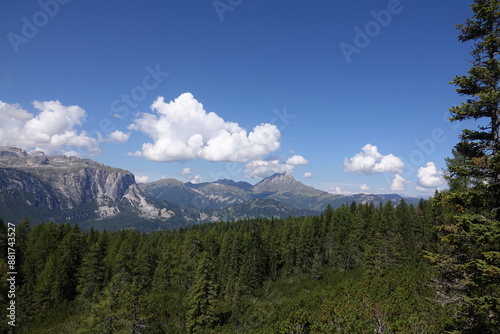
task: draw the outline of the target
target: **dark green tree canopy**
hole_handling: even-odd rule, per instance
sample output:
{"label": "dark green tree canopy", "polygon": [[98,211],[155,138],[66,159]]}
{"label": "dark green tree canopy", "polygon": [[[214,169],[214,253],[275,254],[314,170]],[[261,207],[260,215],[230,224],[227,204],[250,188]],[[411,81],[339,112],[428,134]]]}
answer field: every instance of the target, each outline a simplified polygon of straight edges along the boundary
{"label": "dark green tree canopy", "polygon": [[460,41],[473,43],[471,67],[467,75],[457,76],[451,83],[455,85],[459,94],[467,97],[462,104],[451,108],[451,121],[473,121],[478,125],[476,130],[464,129],[460,141],[455,147],[452,158],[447,159],[449,190],[435,196],[434,203],[442,212],[442,222],[438,229],[440,241],[436,252],[428,252],[426,256],[440,273],[435,284],[443,302],[454,306],[454,318],[453,329],[461,333],[497,333],[500,326],[500,154],[499,128],[500,124],[500,0],[475,0],[471,6],[473,16],[464,23],[458,25]]}
{"label": "dark green tree canopy", "polygon": [[461,183],[470,185],[469,190],[476,190],[490,199],[488,205],[489,209],[495,211],[497,220],[500,216],[500,152],[500,139],[499,135],[500,117],[500,4],[499,0],[475,0],[471,7],[474,15],[464,23],[457,25],[460,41],[473,43],[472,57],[471,61],[472,65],[467,75],[456,76],[451,83],[455,85],[459,94],[467,97],[463,103],[450,109],[451,115],[450,121],[461,121],[470,120],[477,121],[477,129],[465,129],[461,136],[461,140],[456,146],[456,159],[464,160],[459,163],[454,163],[448,160],[449,179],[456,179],[465,178],[472,182]]}

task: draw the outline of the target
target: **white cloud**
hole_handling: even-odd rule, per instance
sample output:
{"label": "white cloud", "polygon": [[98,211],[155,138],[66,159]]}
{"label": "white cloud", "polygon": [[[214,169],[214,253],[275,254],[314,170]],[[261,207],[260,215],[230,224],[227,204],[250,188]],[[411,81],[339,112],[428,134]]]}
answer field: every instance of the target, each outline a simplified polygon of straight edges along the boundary
{"label": "white cloud", "polygon": [[[286,160],[285,162],[280,162],[279,158],[269,158],[269,160],[261,160],[261,159],[252,161],[246,164],[246,168],[244,173],[245,177],[254,178],[264,178],[269,176],[275,173],[280,173],[287,172],[292,173],[297,165],[305,165],[309,162],[303,157],[299,155],[294,155]],[[306,172],[303,177],[308,178],[312,177],[312,173]]]}
{"label": "white cloud", "polygon": [[354,193],[348,188],[346,188],[342,189],[341,187],[337,186],[331,188],[331,193],[339,195],[351,195]]}
{"label": "white cloud", "polygon": [[359,187],[360,191],[365,192],[369,191],[370,189],[370,187],[365,184],[363,184]]}
{"label": "white cloud", "polygon": [[308,161],[303,157],[299,155],[295,155],[291,157],[284,163],[297,166],[298,165],[307,165],[308,163]]}
{"label": "white cloud", "polygon": [[203,181],[203,179],[201,175],[197,175],[193,177],[190,177],[188,178],[189,182],[193,183],[194,184],[202,183]]}
{"label": "white cloud", "polygon": [[426,188],[437,188],[445,183],[442,175],[443,173],[437,171],[434,162],[428,162],[426,167],[420,167],[417,172],[418,182],[421,187]]}
{"label": "white cloud", "polygon": [[416,186],[416,190],[421,193],[425,194],[430,195],[434,193],[436,189],[420,187],[421,186]]}
{"label": "white cloud", "polygon": [[88,136],[86,132],[77,130],[83,125],[87,112],[79,106],[64,106],[58,101],[33,102],[33,106],[38,113],[31,113],[25,110],[18,104],[9,104],[0,101],[0,145],[21,147],[28,150],[33,148],[43,151],[47,154],[63,154],[80,156],[82,154],[94,155],[100,153],[99,144],[103,141],[114,141],[123,142],[127,140],[129,136],[120,131],[113,132],[106,140],[98,134],[96,138]]}
{"label": "white cloud", "polygon": [[313,176],[311,172],[306,172],[305,174],[304,172],[303,178],[312,178],[312,176]]}
{"label": "white cloud", "polygon": [[135,181],[138,183],[148,183],[150,180],[151,179],[147,176],[137,176],[137,174],[135,177]]}
{"label": "white cloud", "polygon": [[191,173],[191,171],[189,167],[187,167],[183,169],[181,173],[181,175],[190,175]]}
{"label": "white cloud", "polygon": [[127,155],[130,156],[142,156],[142,152],[140,151],[136,151],[134,152],[128,152]]}
{"label": "white cloud", "polygon": [[411,183],[405,179],[400,175],[399,174],[395,174],[395,176],[391,185],[391,190],[394,191],[402,191],[405,189],[405,185]]}
{"label": "white cloud", "polygon": [[79,152],[73,151],[68,151],[64,150],[60,152],[62,153],[60,154],[65,155],[69,157],[73,156],[81,158],[81,154]]}
{"label": "white cloud", "polygon": [[214,113],[205,111],[202,104],[197,101],[191,93],[184,93],[173,101],[166,103],[163,97],[159,97],[150,107],[155,113],[144,113],[130,125],[128,129],[140,131],[149,136],[154,142],[142,144],[142,151],[136,151],[131,155],[141,155],[153,161],[168,161],[185,160],[198,158],[210,161],[226,161],[245,162],[256,159],[275,151],[280,147],[280,133],[276,126],[268,123],[258,125],[249,133],[236,123],[227,122]]}
{"label": "white cloud", "polygon": [[130,133],[125,133],[121,131],[117,130],[111,133],[110,133],[106,140],[107,141],[114,142],[123,143],[127,142],[130,136]]}
{"label": "white cloud", "polygon": [[389,173],[401,173],[405,166],[401,159],[391,154],[385,156],[379,153],[377,147],[367,143],[362,149],[362,152],[358,153],[353,157],[344,159],[345,172],[355,172],[367,174],[391,172]]}
{"label": "white cloud", "polygon": [[280,163],[280,160],[271,160],[269,161],[261,160],[250,161],[247,165],[244,173],[245,177],[254,178],[264,178],[269,176],[275,173],[292,172],[296,166],[293,165]]}

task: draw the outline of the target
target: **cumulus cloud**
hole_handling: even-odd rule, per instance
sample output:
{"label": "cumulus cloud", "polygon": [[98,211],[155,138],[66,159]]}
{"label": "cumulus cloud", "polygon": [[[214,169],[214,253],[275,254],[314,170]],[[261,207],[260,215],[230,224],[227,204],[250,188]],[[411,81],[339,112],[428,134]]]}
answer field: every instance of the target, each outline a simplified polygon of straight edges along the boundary
{"label": "cumulus cloud", "polygon": [[109,135],[106,139],[106,141],[113,142],[123,143],[127,142],[131,134],[122,132],[122,131],[117,130],[113,132],[109,134]]}
{"label": "cumulus cloud", "polygon": [[445,183],[445,180],[443,179],[442,172],[438,172],[434,163],[429,161],[425,167],[420,167],[417,172],[418,182],[421,187],[426,188],[436,188]]}
{"label": "cumulus cloud", "polygon": [[135,175],[135,181],[138,183],[146,183],[150,182],[150,178],[147,176],[139,176]]}
{"label": "cumulus cloud", "polygon": [[[246,168],[244,173],[245,177],[254,178],[264,178],[269,176],[275,173],[280,173],[287,172],[292,173],[296,167],[296,166],[308,164],[308,161],[303,157],[299,155],[294,155],[286,160],[285,162],[281,162],[279,158],[270,158],[267,160],[257,159],[259,160],[254,160],[246,164]],[[303,177],[308,178],[312,177],[312,173],[306,172]]]}
{"label": "cumulus cloud", "polygon": [[281,163],[279,160],[271,160],[269,161],[261,160],[250,161],[247,165],[244,173],[245,177],[252,178],[264,178],[269,176],[275,173],[292,172],[295,167],[294,165],[286,164]]}
{"label": "cumulus cloud", "polygon": [[55,154],[80,155],[79,152],[94,155],[100,153],[99,144],[103,141],[125,142],[129,136],[120,131],[113,132],[106,138],[102,138],[99,134],[96,138],[88,136],[86,132],[77,130],[83,125],[87,112],[79,106],[64,106],[58,101],[33,102],[33,106],[38,113],[31,113],[22,108],[19,104],[10,104],[0,101],[0,145],[20,147],[24,149],[36,149],[41,150],[48,154]]}
{"label": "cumulus cloud", "polygon": [[310,172],[305,172],[303,176],[303,178],[312,178],[312,173]]}
{"label": "cumulus cloud", "polygon": [[297,166],[300,165],[307,165],[308,163],[308,161],[303,157],[299,155],[295,155],[291,157],[284,163]]}
{"label": "cumulus cloud", "polygon": [[391,154],[385,156],[379,153],[377,147],[367,143],[362,149],[362,152],[358,153],[353,157],[344,159],[345,172],[354,172],[366,174],[383,173],[387,172],[394,173],[401,173],[405,166],[401,159]]}
{"label": "cumulus cloud", "polygon": [[359,187],[360,191],[365,192],[369,191],[370,189],[370,187],[368,185],[364,184],[363,184]]}
{"label": "cumulus cloud", "polygon": [[405,189],[405,185],[411,183],[405,179],[400,175],[399,174],[395,174],[395,176],[392,182],[391,186],[391,190],[394,191],[402,191]]}
{"label": "cumulus cloud", "polygon": [[339,195],[351,195],[354,193],[348,188],[346,188],[342,189],[341,187],[337,186],[331,188],[331,193]]}
{"label": "cumulus cloud", "polygon": [[166,103],[163,97],[159,97],[151,106],[153,113],[143,113],[130,125],[129,129],[143,132],[154,141],[142,144],[142,150],[131,153],[131,155],[141,155],[152,161],[167,161],[186,160],[198,158],[210,161],[224,161],[245,162],[256,159],[275,151],[280,147],[280,133],[276,126],[268,123],[258,125],[249,133],[236,123],[226,121],[213,112],[206,112],[201,104],[189,93],[184,93],[173,101]]}
{"label": "cumulus cloud", "polygon": [[198,184],[203,182],[203,179],[201,175],[197,175],[193,177],[188,177],[188,181],[194,184]]}
{"label": "cumulus cloud", "polygon": [[416,186],[416,190],[421,193],[425,195],[432,195],[435,191],[436,189],[420,187],[421,186]]}
{"label": "cumulus cloud", "polygon": [[181,173],[181,175],[190,175],[191,173],[191,171],[189,167],[186,167],[185,169],[184,167]]}

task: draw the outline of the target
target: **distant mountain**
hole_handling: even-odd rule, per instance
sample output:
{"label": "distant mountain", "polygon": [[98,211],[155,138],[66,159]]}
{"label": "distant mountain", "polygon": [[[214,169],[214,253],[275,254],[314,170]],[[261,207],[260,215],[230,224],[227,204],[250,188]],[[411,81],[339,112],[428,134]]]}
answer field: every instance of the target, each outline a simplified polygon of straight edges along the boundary
{"label": "distant mountain", "polygon": [[[371,203],[378,205],[391,201],[397,204],[404,198],[398,195],[376,195],[358,194],[346,196],[325,192],[306,185],[298,181],[289,173],[277,173],[262,180],[253,186],[245,182],[237,182],[230,180],[223,180],[194,184],[190,182],[184,183],[171,179],[161,180],[139,186],[149,199],[162,200],[181,205],[189,205],[201,210],[213,210],[213,215],[225,220],[232,220],[236,217],[249,217],[249,213],[245,214],[244,210],[251,210],[251,217],[261,217],[267,213],[273,215],[282,216],[280,209],[288,208],[290,215],[319,214],[330,204],[335,208],[355,202],[360,204]],[[271,211],[270,207],[277,202],[285,205],[279,208],[275,206]],[[419,199],[405,199],[409,202],[416,204]],[[257,204],[262,205],[262,212],[258,213]],[[257,199],[266,201],[255,201]],[[273,202],[265,202],[269,200]]]}
{"label": "distant mountain", "polygon": [[254,199],[244,203],[228,207],[228,208],[214,212],[213,216],[217,217],[221,220],[226,221],[255,218],[286,218],[289,216],[295,217],[316,215],[316,212],[309,210],[295,208],[272,199]]}
{"label": "distant mountain", "polygon": [[300,182],[296,181],[294,177],[288,172],[282,173],[277,173],[264,179],[256,184],[252,189],[255,194],[267,193],[278,194],[289,193],[300,194],[303,196],[320,196],[325,193],[325,192],[306,185]]}
{"label": "distant mountain", "polygon": [[[132,173],[118,168],[113,168],[91,160],[64,156],[48,156],[39,151],[28,153],[21,149],[9,147],[0,147],[0,216],[6,221],[18,221],[27,216],[34,222],[45,221],[72,222],[87,226],[111,229],[140,226],[144,229],[167,228],[186,224],[185,213],[178,206],[153,203],[147,199],[139,188]],[[198,218],[194,223],[210,220],[206,214],[197,212]],[[192,217],[196,212],[188,212]]]}
{"label": "distant mountain", "polygon": [[242,181],[236,182],[232,180],[228,179],[221,179],[217,181],[214,182],[216,183],[228,186],[231,186],[239,188],[243,190],[248,191],[252,189],[253,185],[247,182]]}
{"label": "distant mountain", "polygon": [[[246,182],[236,182],[228,179],[195,184],[190,182],[184,183],[175,179],[164,179],[140,185],[136,184],[134,174],[122,169],[109,167],[93,160],[62,156],[49,156],[39,151],[28,153],[20,148],[0,147],[0,216],[6,221],[18,221],[27,216],[34,222],[49,221],[78,223],[84,227],[92,226],[102,229],[136,228],[146,231],[172,228],[205,222],[256,217],[281,217],[320,214],[329,204],[336,208],[353,202],[383,204],[389,201],[398,204],[403,198],[397,195],[377,195],[359,194],[347,196],[333,194],[313,188],[295,180],[290,173],[278,173],[266,178],[254,185]],[[419,199],[404,199],[415,204]]]}
{"label": "distant mountain", "polygon": [[170,178],[165,179],[161,179],[147,184],[139,184],[139,187],[148,198],[160,201],[165,201],[178,204],[196,206],[190,203],[196,203],[195,199],[203,195],[180,181]]}
{"label": "distant mountain", "polygon": [[230,206],[240,204],[252,199],[251,192],[247,189],[251,189],[252,185],[245,182],[236,182],[229,180],[220,180],[215,182],[196,184],[190,182],[184,183],[174,179],[163,179],[149,183],[140,185],[141,189],[148,198],[159,201],[165,201],[185,206],[191,206],[200,210],[211,211],[224,209]]}

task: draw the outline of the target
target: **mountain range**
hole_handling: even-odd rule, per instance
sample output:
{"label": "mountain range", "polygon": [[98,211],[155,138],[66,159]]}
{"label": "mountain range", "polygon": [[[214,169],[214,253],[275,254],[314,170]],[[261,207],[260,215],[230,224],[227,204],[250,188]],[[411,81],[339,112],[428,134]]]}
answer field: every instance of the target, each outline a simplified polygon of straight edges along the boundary
{"label": "mountain range", "polygon": [[[176,228],[198,223],[261,217],[274,217],[301,216],[318,214],[329,205],[336,207],[353,202],[383,204],[390,200],[396,204],[403,198],[398,195],[375,195],[359,194],[347,196],[333,194],[313,188],[295,180],[290,173],[275,174],[255,184],[224,179],[213,182],[198,183],[184,182],[174,179],[163,179],[144,184],[137,184],[131,172],[118,168],[113,168],[92,160],[65,156],[50,156],[38,151],[29,152],[13,147],[0,147],[0,216],[6,221],[19,221],[27,216],[32,222],[49,221],[78,223],[85,228],[110,229],[134,228],[145,231]],[[406,198],[407,202],[416,203],[418,199]]]}

